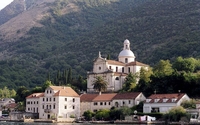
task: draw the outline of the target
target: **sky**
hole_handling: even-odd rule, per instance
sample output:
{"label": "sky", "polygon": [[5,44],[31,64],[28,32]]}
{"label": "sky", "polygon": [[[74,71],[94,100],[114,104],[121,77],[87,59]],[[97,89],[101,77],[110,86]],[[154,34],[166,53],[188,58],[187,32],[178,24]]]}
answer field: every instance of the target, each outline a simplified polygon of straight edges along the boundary
{"label": "sky", "polygon": [[2,9],[13,1],[14,0],[0,0],[0,11]]}

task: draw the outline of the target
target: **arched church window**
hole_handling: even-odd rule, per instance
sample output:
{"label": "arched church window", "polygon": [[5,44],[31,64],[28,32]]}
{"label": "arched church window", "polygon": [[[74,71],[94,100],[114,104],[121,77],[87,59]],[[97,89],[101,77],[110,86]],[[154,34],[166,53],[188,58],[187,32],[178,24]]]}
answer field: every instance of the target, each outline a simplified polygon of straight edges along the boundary
{"label": "arched church window", "polygon": [[128,58],[125,58],[125,63],[128,63]]}
{"label": "arched church window", "polygon": [[115,80],[119,80],[119,77],[116,77]]}
{"label": "arched church window", "polygon": [[128,45],[126,45],[126,49],[128,49]]}

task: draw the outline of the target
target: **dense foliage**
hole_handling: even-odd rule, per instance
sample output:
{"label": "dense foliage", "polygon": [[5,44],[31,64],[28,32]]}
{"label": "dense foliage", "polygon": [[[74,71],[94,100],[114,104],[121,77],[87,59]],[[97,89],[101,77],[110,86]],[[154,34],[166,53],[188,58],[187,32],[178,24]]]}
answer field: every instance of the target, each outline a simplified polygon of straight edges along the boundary
{"label": "dense foliage", "polygon": [[[98,51],[102,51],[104,57],[108,54],[110,59],[117,59],[117,55],[121,50],[124,39],[128,38],[131,43],[131,48],[139,61],[149,64],[153,66],[162,59],[174,60],[177,56],[188,57],[194,57],[198,58],[200,54],[199,41],[200,37],[199,26],[199,0],[194,0],[190,1],[186,0],[159,0],[155,1],[149,0],[78,0],[71,2],[67,0],[58,0],[48,6],[52,6],[49,12],[50,16],[46,16],[41,23],[44,27],[33,27],[26,35],[21,37],[18,41],[8,43],[0,47],[0,52],[4,55],[5,61],[3,58],[0,62],[0,87],[16,88],[19,86],[25,86],[28,88],[34,88],[41,85],[46,79],[53,81],[57,84],[67,84],[66,80],[66,76],[62,76],[55,80],[58,71],[63,71],[71,69],[71,78],[78,80],[81,75],[84,81],[86,77],[86,71],[92,70],[92,60],[98,55]],[[149,95],[155,88],[158,92],[162,92],[159,87],[163,88],[168,82],[169,86],[164,92],[170,92],[180,90],[184,92],[189,91],[183,91],[186,84],[191,84],[195,88],[191,95],[198,91],[196,78],[198,77],[198,73],[194,74],[187,73],[193,71],[193,66],[185,67],[186,72],[178,72],[182,66],[174,68],[173,74],[165,77],[160,77],[159,79],[155,76],[151,76],[151,84],[149,84],[148,79],[143,80],[143,84],[148,84],[145,88]],[[71,5],[75,5],[69,10],[65,14],[66,8]],[[31,6],[32,0],[26,5]],[[160,87],[156,84],[160,81]],[[172,79],[176,79],[176,81],[169,81]],[[180,87],[180,82],[183,84]],[[181,59],[176,61],[181,61]]]}
{"label": "dense foliage", "polygon": [[[189,97],[198,98],[200,93],[200,79],[199,68],[200,60],[192,58],[185,58],[179,57],[173,62],[171,64],[169,60],[160,60],[153,68],[151,72],[151,68],[148,70],[141,69],[141,75],[140,79],[137,85],[134,89],[133,91],[142,91],[147,97],[152,94],[156,92],[157,93],[179,93],[177,92],[187,93]],[[182,66],[183,67],[179,68],[178,68],[181,64]]]}

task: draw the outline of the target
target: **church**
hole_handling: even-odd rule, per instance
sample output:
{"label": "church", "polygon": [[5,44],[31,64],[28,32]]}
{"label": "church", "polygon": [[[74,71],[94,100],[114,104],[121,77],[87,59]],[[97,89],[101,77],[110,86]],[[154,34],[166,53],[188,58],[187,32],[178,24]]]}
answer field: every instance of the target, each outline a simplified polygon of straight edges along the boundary
{"label": "church", "polygon": [[101,76],[108,84],[107,85],[107,92],[115,92],[121,89],[122,89],[123,84],[126,77],[129,73],[133,73],[134,74],[140,71],[141,68],[143,67],[147,69],[149,65],[145,64],[144,64],[135,60],[135,56],[133,52],[130,49],[130,42],[127,38],[124,42],[123,49],[119,54],[118,57],[118,61],[114,60],[107,60],[106,58],[102,58],[100,52],[99,53],[98,57],[94,60],[93,65],[93,71],[87,72],[87,93],[94,92],[96,91],[93,88],[93,83],[96,79],[97,76]]}

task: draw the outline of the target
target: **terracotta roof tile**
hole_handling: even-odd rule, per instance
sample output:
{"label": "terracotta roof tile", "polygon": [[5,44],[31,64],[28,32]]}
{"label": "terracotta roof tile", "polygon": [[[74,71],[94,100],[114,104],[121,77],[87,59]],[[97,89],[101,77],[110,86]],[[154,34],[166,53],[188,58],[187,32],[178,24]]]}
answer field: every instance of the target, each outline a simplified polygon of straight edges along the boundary
{"label": "terracotta roof tile", "polygon": [[[149,97],[147,98],[146,103],[149,98],[151,101],[147,103],[154,103],[156,98],[157,99],[159,100],[155,103],[169,103],[174,102],[174,103],[179,101],[185,94],[186,93],[176,93],[172,94],[153,94]],[[171,101],[174,99],[177,99],[175,101]],[[162,101],[165,99],[166,99],[166,101]]]}
{"label": "terracotta roof tile", "polygon": [[57,92],[53,95],[56,96],[66,96],[75,97],[79,97],[79,95],[70,87],[56,86],[51,86],[49,87],[53,90],[57,90]]}
{"label": "terracotta roof tile", "polygon": [[92,102],[93,99],[99,95],[100,94],[82,94],[80,97],[80,101],[83,102]]}
{"label": "terracotta roof tile", "polygon": [[132,62],[129,63],[125,65],[127,66],[149,66],[149,65],[136,61]]}
{"label": "terracotta roof tile", "polygon": [[15,108],[17,105],[17,103],[10,103],[12,104],[8,104],[7,103],[6,108]]}
{"label": "terracotta roof tile", "polygon": [[44,95],[44,93],[34,93],[30,95],[25,98],[37,98],[45,96]]}
{"label": "terracotta roof tile", "polygon": [[117,61],[113,60],[107,60],[108,64],[113,65],[119,65],[124,66],[126,65],[122,62]]}
{"label": "terracotta roof tile", "polygon": [[119,93],[112,99],[134,99],[140,94],[142,93],[140,92],[132,92],[130,93]]}
{"label": "terracotta roof tile", "polygon": [[115,93],[109,93],[107,94],[103,94],[99,95],[95,98],[93,100],[94,102],[105,101],[112,101],[114,96],[117,94]]}

